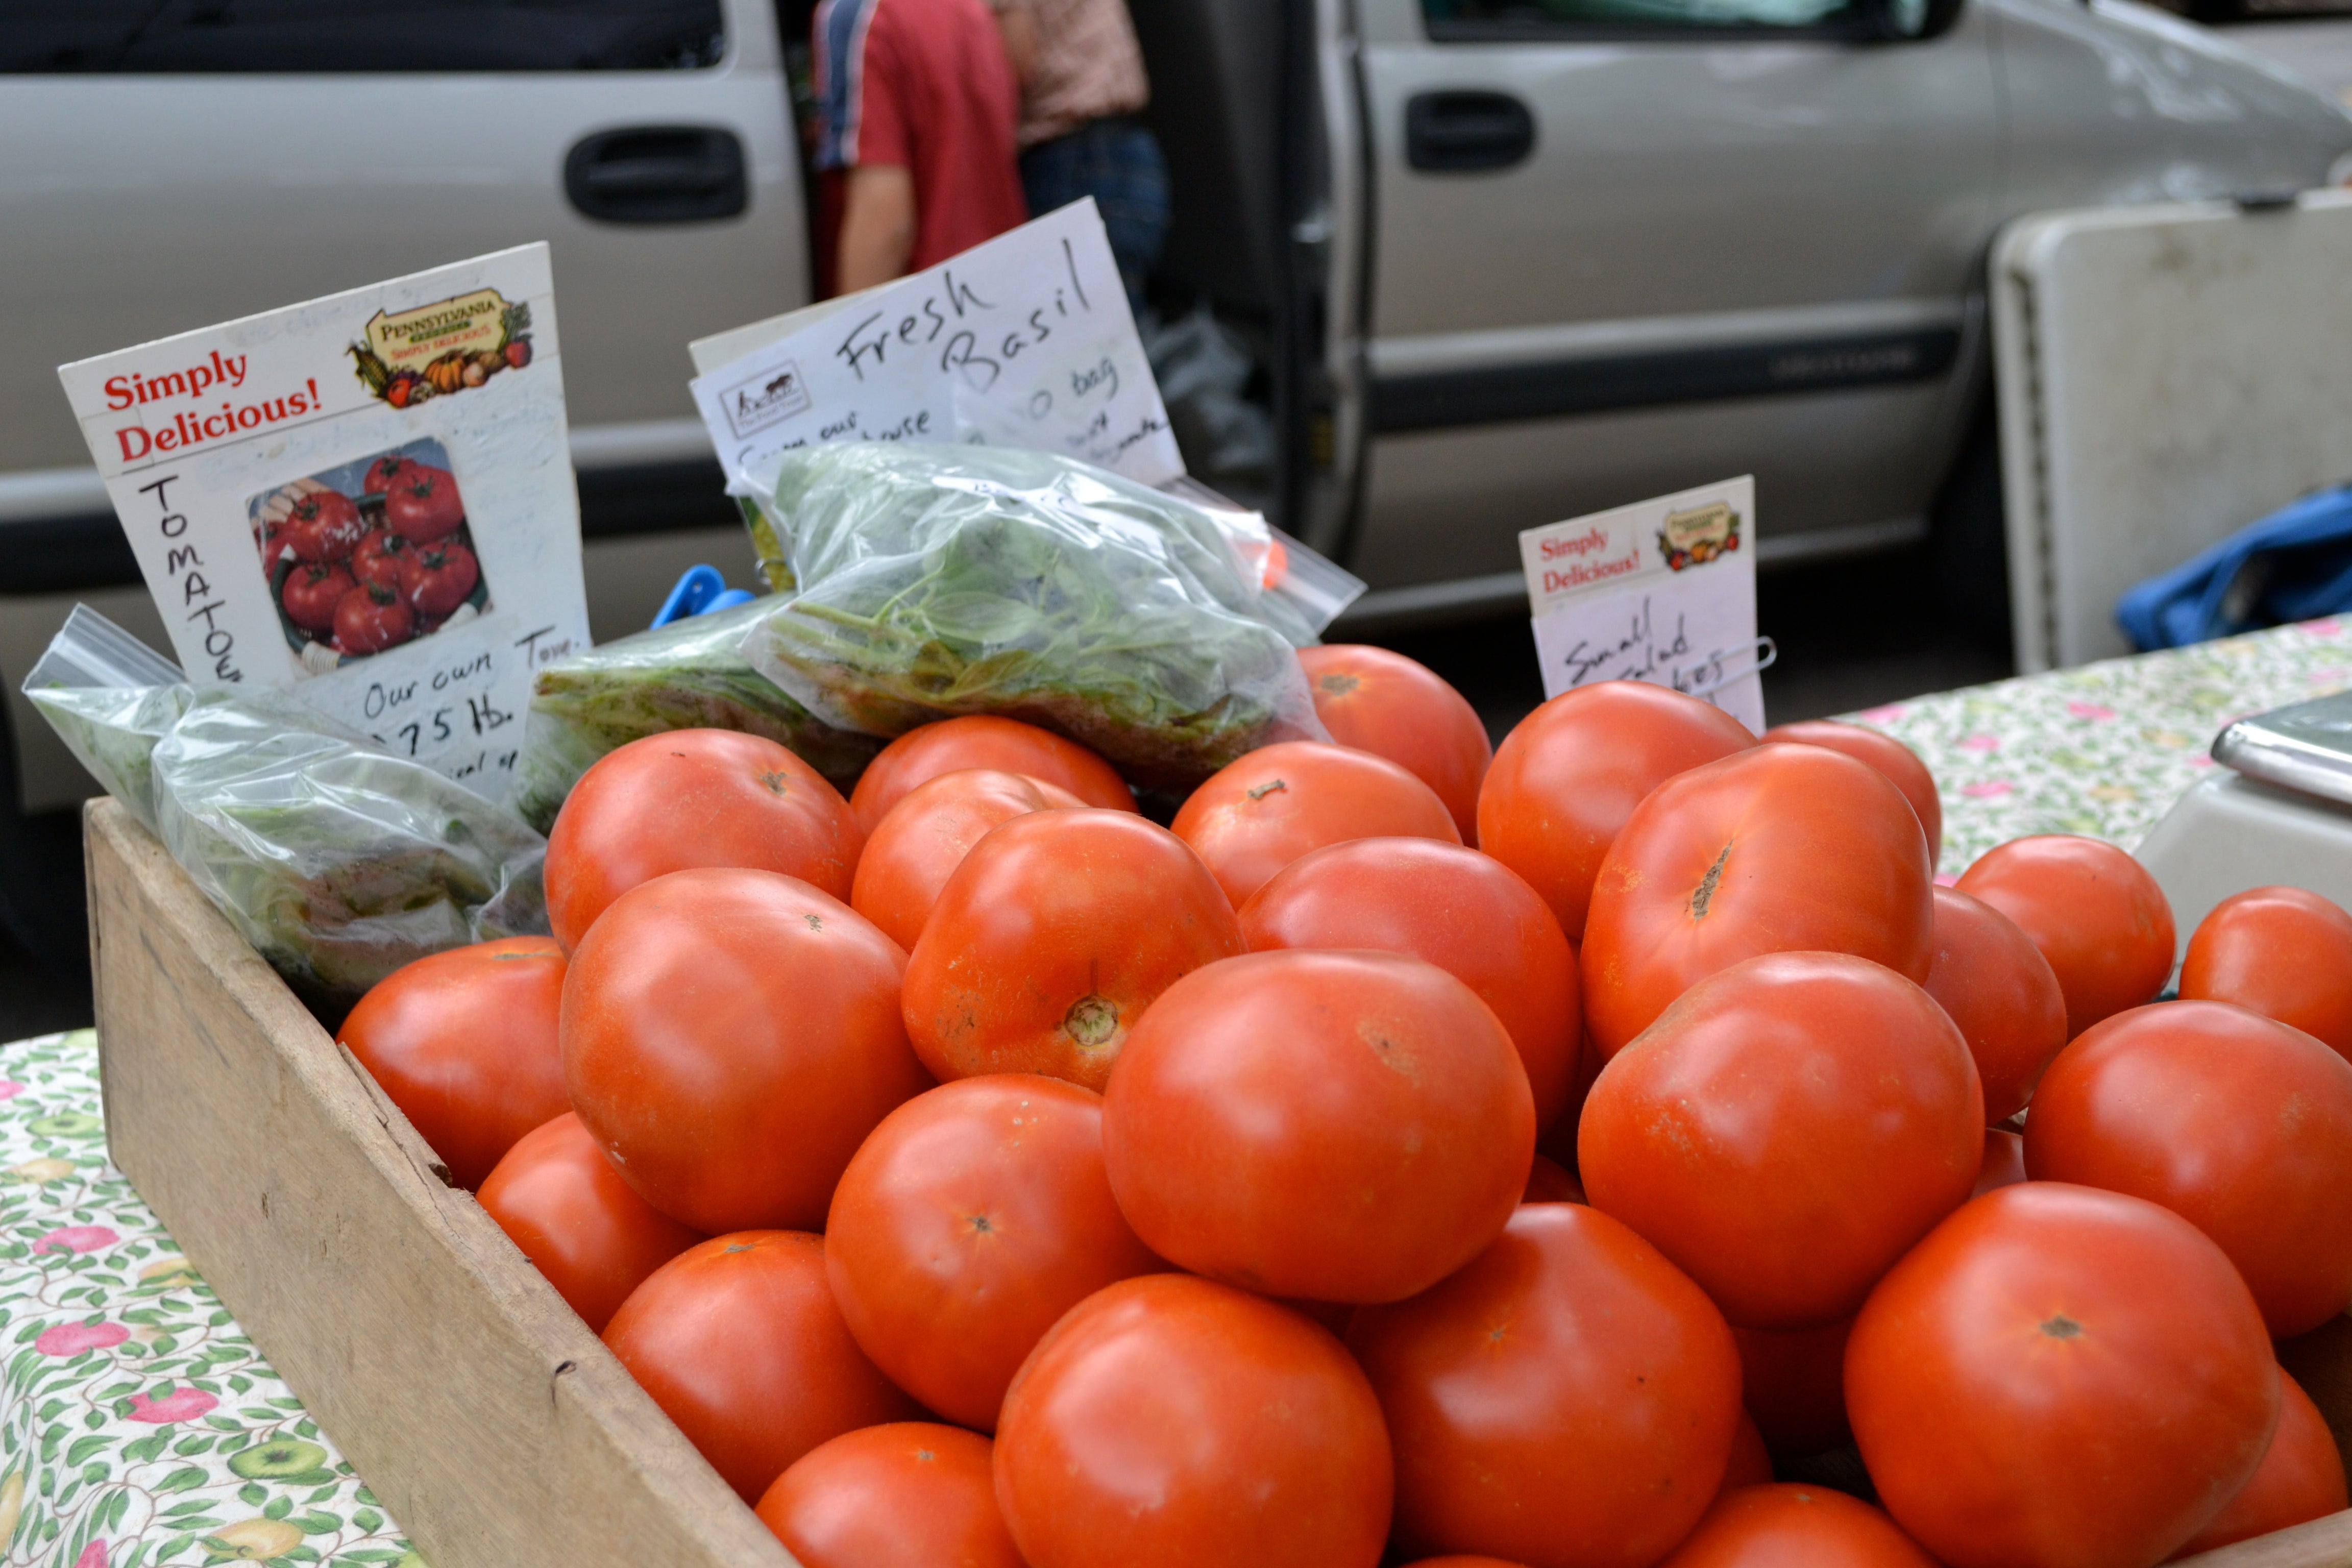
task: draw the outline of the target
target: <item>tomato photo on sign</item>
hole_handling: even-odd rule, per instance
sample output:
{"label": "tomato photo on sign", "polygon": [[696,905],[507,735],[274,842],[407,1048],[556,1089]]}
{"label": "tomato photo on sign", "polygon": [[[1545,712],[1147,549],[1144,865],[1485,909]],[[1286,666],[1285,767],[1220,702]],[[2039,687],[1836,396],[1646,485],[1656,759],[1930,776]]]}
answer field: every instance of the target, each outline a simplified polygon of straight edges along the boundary
{"label": "tomato photo on sign", "polygon": [[439,540],[456,531],[467,515],[453,475],[445,469],[424,465],[412,465],[385,489],[384,508],[387,527],[415,543]]}
{"label": "tomato photo on sign", "polygon": [[995,1500],[991,1441],[969,1431],[929,1422],[896,1422],[865,1428],[835,1437],[805,1454],[778,1478],[758,1502],[757,1514],[803,1568],[1025,1568]]}
{"label": "tomato photo on sign", "polygon": [[316,563],[339,561],[348,556],[368,531],[356,506],[347,496],[331,489],[317,489],[306,494],[294,502],[284,525],[289,552],[301,561]]}
{"label": "tomato photo on sign", "polygon": [[356,585],[352,574],[341,565],[299,562],[294,563],[285,579],[280,599],[289,618],[304,630],[328,633],[334,626],[338,606]]}
{"label": "tomato photo on sign", "polygon": [[335,640],[346,654],[371,655],[410,640],[417,626],[415,613],[394,590],[377,585],[350,587],[336,603],[332,625]]}
{"label": "tomato photo on sign", "polygon": [[964,716],[919,726],[886,745],[859,778],[849,803],[863,831],[871,833],[888,811],[909,791],[941,773],[968,769],[987,769],[1026,775],[1069,792],[1089,806],[1133,812],[1137,806],[1132,793],[1109,763],[1081,744],[1032,725],[997,716]]}
{"label": "tomato photo on sign", "polygon": [[2264,887],[2234,895],[2216,905],[2192,933],[2180,971],[2179,995],[2185,1000],[2210,1000],[2234,1004],[2303,1030],[2352,1061],[2352,914],[2316,894],[2288,887]]}
{"label": "tomato photo on sign", "polygon": [[413,458],[395,453],[388,453],[368,463],[363,482],[363,494],[377,495],[386,493],[410,470],[417,466]]}
{"label": "tomato photo on sign", "polygon": [[1958,889],[1995,908],[2017,925],[2048,960],[2065,997],[2070,1040],[2105,1017],[2152,1000],[2172,972],[2177,932],[2168,901],[2151,875],[2126,852],[2103,841],[2070,835],[2043,835],[2011,840],[1980,856],[1958,880]]}
{"label": "tomato photo on sign", "polygon": [[519,1139],[480,1184],[477,1201],[593,1331],[601,1333],[626,1297],[658,1268],[705,1237],[653,1209],[628,1186],[574,1114],[567,1111]]}
{"label": "tomato photo on sign", "polygon": [[420,616],[435,619],[446,616],[467,600],[479,581],[479,568],[474,553],[463,544],[449,539],[408,550],[399,570],[400,593]]}
{"label": "tomato photo on sign", "polygon": [[1465,843],[1475,843],[1477,796],[1494,752],[1484,723],[1460,692],[1424,665],[1389,649],[1361,645],[1325,645],[1299,650],[1317,714],[1338,744],[1375,753],[1401,765],[1428,784],[1446,805]]}
{"label": "tomato photo on sign", "polygon": [[1444,804],[1429,786],[1402,767],[1371,753],[1313,742],[1283,742],[1252,751],[1201,784],[1177,813],[1170,827],[1200,855],[1236,908],[1281,869],[1311,850],[1331,844],[1369,837],[1419,837],[1458,845],[1461,837]]}
{"label": "tomato photo on sign", "polygon": [[403,568],[411,555],[405,540],[385,529],[370,530],[352,554],[349,568],[357,583],[400,589]]}

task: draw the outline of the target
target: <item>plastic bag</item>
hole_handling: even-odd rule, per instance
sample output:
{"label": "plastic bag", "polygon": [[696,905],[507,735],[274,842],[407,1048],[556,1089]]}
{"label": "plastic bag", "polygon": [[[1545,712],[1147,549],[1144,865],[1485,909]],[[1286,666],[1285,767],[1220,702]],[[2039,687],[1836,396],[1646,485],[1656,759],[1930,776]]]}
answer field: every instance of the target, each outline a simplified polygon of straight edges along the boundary
{"label": "plastic bag", "polygon": [[1295,648],[1314,643],[1317,627],[1289,601],[1265,591],[1228,530],[1248,534],[1250,514],[1210,511],[1069,458],[1012,448],[865,442],[785,452],[750,478],[756,500],[782,528],[797,593],[767,611],[743,644],[751,664],[835,727],[888,737],[954,714],[995,713],[1035,722],[1090,746],[1145,787],[1185,789],[1251,749],[1282,739],[1324,739]]}
{"label": "plastic bag", "polygon": [[124,658],[113,639],[136,640],[79,605],[26,682],[26,694],[115,796],[148,824],[202,891],[314,1009],[333,1021],[383,975],[425,954],[493,937],[547,931],[541,877],[545,840],[513,813],[423,765],[345,732],[281,692],[220,688],[194,690],[183,682],[130,687],[94,683],[180,673],[150,653],[151,665]]}
{"label": "plastic bag", "polygon": [[545,832],[582,773],[610,751],[645,735],[705,726],[758,734],[787,746],[846,794],[882,743],[872,736],[846,731],[824,723],[747,662],[742,652],[745,632],[774,605],[774,600],[754,602],[692,616],[607,644],[543,668],[535,679],[518,773],[518,806],[525,820]]}

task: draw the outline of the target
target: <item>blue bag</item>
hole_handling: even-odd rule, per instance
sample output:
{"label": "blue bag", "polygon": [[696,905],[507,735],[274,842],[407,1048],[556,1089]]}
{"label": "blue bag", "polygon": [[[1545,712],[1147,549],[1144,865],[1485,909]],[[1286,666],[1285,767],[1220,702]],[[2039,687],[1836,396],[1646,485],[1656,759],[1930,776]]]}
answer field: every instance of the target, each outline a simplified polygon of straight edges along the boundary
{"label": "blue bag", "polygon": [[2173,647],[2352,609],[2352,484],[2311,493],[2237,532],[2178,567],[2132,586],[2116,602],[2116,620],[2141,651]]}

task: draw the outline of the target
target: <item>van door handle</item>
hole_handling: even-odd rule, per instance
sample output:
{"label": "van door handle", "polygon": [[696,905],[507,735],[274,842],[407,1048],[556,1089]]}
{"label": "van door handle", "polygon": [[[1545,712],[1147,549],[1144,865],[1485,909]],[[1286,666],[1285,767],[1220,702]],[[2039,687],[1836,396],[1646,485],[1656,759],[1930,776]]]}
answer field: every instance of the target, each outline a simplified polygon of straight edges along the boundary
{"label": "van door handle", "polygon": [[1527,160],[1536,145],[1536,124],[1531,110],[1520,100],[1506,93],[1475,90],[1450,90],[1417,94],[1406,104],[1406,149],[1408,163],[1415,170],[1440,173],[1475,172],[1509,167]]}
{"label": "van door handle", "polygon": [[648,126],[602,132],[584,138],[569,150],[565,165],[565,188],[572,204],[586,216],[611,223],[645,224],[709,221],[740,216],[748,207],[748,182],[742,143],[732,131],[701,127]]}

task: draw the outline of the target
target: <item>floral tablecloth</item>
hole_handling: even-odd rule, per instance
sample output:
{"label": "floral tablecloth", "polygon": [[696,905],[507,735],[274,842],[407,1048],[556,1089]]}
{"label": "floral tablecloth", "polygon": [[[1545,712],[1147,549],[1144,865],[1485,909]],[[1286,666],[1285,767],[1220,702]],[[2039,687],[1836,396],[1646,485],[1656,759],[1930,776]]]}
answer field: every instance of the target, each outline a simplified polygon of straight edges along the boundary
{"label": "floral tablecloth", "polygon": [[[423,1568],[421,1561],[104,1154],[94,1035],[82,1031],[0,1046],[0,1343],[9,1357],[0,1384],[0,1568],[140,1568],[235,1562]],[[2352,686],[2352,626],[2330,620],[2161,654],[1925,697],[1854,715],[1906,741],[1929,763],[1944,795],[1948,874],[1999,842],[2031,832],[2084,832],[2133,847],[2205,768],[2210,737],[2231,718]]]}

